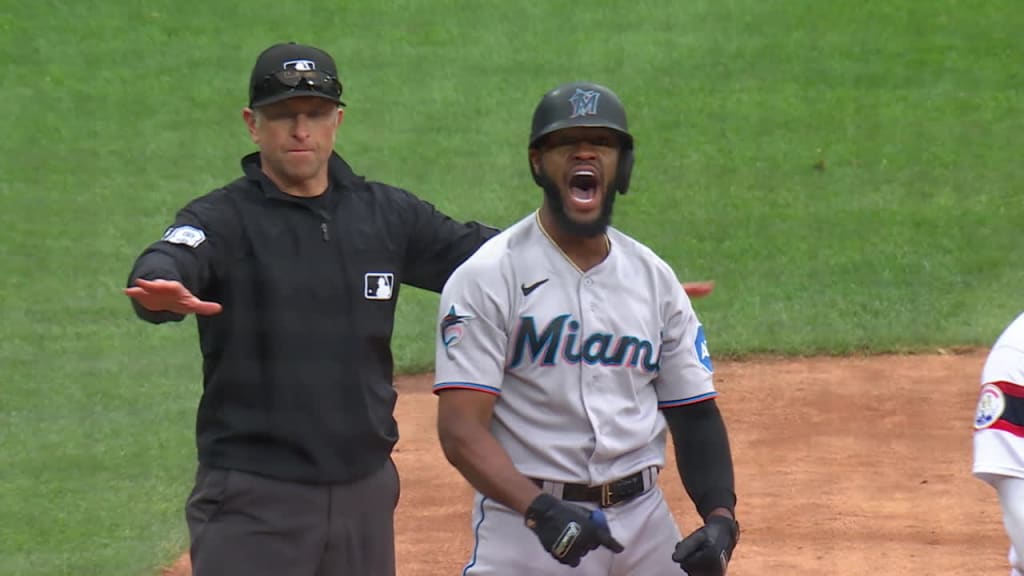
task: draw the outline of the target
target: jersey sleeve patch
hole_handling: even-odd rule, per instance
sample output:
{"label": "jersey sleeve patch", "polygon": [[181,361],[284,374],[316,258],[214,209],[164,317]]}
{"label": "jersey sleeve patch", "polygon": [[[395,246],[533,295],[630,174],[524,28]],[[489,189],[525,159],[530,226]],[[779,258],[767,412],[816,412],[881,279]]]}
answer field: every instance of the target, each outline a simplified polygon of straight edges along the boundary
{"label": "jersey sleeve patch", "polygon": [[1006,431],[1020,437],[1024,437],[1024,388],[1014,383],[1000,381],[987,383],[981,387],[974,422],[974,430],[995,429]]}
{"label": "jersey sleeve patch", "polygon": [[1005,396],[1000,388],[993,383],[989,383],[982,386],[979,396],[974,421],[974,429],[979,430],[984,429],[989,427],[997,421],[1002,415],[1005,409]]}
{"label": "jersey sleeve patch", "polygon": [[703,326],[699,324],[694,341],[695,352],[701,364],[709,373],[713,373],[713,366]]}
{"label": "jersey sleeve patch", "polygon": [[174,244],[178,244],[196,248],[206,240],[206,236],[204,231],[198,228],[187,225],[181,226],[173,226],[167,229],[161,239],[163,241]]}
{"label": "jersey sleeve patch", "polygon": [[446,315],[441,319],[440,326],[441,340],[447,352],[451,354],[451,348],[458,344],[462,339],[468,326],[468,321],[474,317],[468,314],[461,314],[456,311],[455,305],[452,305]]}

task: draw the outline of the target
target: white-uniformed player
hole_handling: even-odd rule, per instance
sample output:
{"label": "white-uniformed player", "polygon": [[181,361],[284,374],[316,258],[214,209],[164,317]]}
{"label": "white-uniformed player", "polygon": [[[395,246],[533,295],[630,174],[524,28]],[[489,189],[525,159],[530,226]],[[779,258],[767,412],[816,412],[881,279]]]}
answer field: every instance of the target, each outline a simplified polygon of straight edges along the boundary
{"label": "white-uniformed player", "polygon": [[[633,142],[620,99],[605,86],[573,82],[546,93],[534,112],[528,157],[535,178],[545,193],[541,208],[491,240],[457,270],[447,283],[441,297],[434,391],[439,395],[438,431],[447,458],[477,490],[473,511],[474,546],[463,575],[507,574],[640,575],[722,575],[738,538],[732,462],[726,429],[714,398],[711,359],[701,324],[671,268],[645,246],[609,226],[616,191],[626,193],[633,161]],[[680,542],[680,532],[657,484],[658,473],[665,463],[666,429],[671,430],[681,477],[705,525]]]}
{"label": "white-uniformed player", "polygon": [[980,393],[974,423],[974,475],[992,485],[998,493],[1003,513],[1004,525],[1011,544],[1009,555],[1012,576],[1024,576],[1024,313],[1007,327],[991,349],[982,372]]}

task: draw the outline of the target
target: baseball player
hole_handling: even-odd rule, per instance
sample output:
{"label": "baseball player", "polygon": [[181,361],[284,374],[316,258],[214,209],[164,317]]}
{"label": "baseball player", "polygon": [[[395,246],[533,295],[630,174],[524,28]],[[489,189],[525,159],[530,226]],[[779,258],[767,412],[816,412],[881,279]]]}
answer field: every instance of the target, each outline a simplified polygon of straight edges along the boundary
{"label": "baseball player", "polygon": [[974,453],[973,472],[975,476],[991,485],[998,493],[1003,513],[1004,526],[1011,542],[1009,557],[1011,576],[1024,576],[1024,314],[1020,314],[1005,330],[995,343],[985,363],[981,379],[981,386],[974,423]]}
{"label": "baseball player", "polygon": [[[475,543],[463,575],[525,574],[718,576],[724,574],[738,537],[732,462],[726,429],[715,401],[711,361],[704,330],[671,268],[647,247],[609,226],[615,194],[627,192],[633,160],[633,144],[622,103],[610,89],[593,83],[571,83],[549,91],[535,108],[528,157],[535,182],[545,191],[541,208],[492,239],[455,271],[443,289],[440,307],[434,392],[439,396],[438,432],[446,456],[476,490],[472,521]],[[681,478],[705,524],[683,540],[656,480],[665,463],[666,429],[672,432]]]}

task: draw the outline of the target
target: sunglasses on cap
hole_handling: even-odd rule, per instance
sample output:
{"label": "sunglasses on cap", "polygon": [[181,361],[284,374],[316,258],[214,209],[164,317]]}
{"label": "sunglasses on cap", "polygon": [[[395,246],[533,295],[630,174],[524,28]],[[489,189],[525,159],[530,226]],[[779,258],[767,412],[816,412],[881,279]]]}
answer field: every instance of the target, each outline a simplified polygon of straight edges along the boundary
{"label": "sunglasses on cap", "polygon": [[309,92],[313,95],[323,96],[342,104],[341,97],[343,87],[340,81],[333,76],[317,70],[307,70],[285,69],[267,75],[253,87],[253,102],[257,103],[266,100],[280,100],[279,95],[289,94],[285,97],[300,96],[304,92]]}

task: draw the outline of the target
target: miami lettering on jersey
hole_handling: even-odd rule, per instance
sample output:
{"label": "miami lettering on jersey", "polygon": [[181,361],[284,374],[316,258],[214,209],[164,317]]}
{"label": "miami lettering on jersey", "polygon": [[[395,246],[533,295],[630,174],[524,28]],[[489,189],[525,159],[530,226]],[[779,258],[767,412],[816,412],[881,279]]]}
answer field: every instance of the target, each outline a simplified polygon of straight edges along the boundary
{"label": "miami lettering on jersey", "polygon": [[554,365],[560,356],[569,364],[585,363],[593,365],[640,367],[643,371],[652,373],[659,371],[661,351],[660,344],[655,354],[655,346],[651,341],[632,336],[618,336],[607,333],[594,333],[582,339],[579,333],[580,323],[568,313],[556,317],[539,331],[533,316],[522,316],[514,338],[514,346],[509,368],[514,368],[522,364],[528,354],[530,361],[546,366]]}

